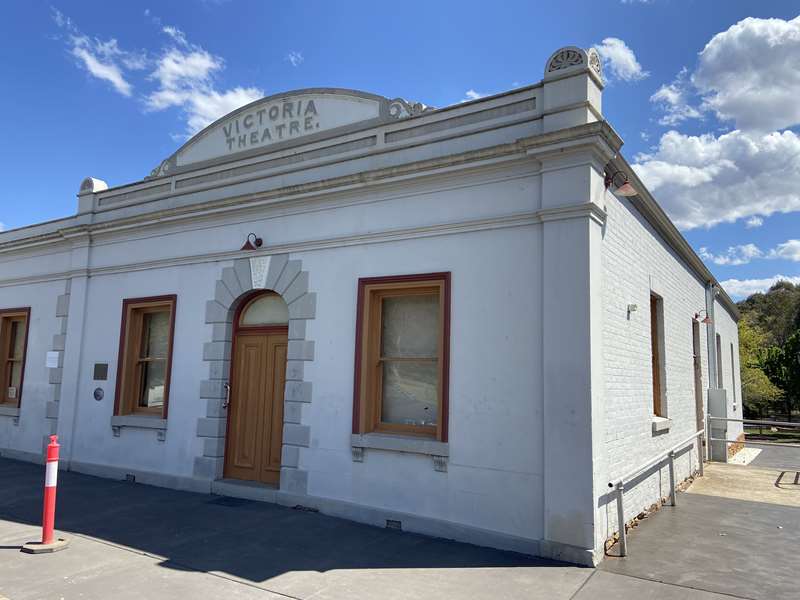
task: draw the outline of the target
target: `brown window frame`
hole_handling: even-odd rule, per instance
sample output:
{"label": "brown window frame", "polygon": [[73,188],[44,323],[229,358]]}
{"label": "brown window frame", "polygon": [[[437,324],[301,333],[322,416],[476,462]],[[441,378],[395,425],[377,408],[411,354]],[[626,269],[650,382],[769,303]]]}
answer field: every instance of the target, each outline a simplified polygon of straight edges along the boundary
{"label": "brown window frame", "polygon": [[666,417],[664,406],[664,352],[664,321],[663,298],[655,293],[650,293],[650,330],[651,352],[652,380],[653,408],[653,415],[660,417]]}
{"label": "brown window frame", "polygon": [[[353,418],[353,434],[386,433],[431,438],[444,442],[448,442],[449,400],[449,370],[451,277],[450,272],[362,278],[358,279],[358,292],[356,325]],[[439,350],[437,359],[439,363],[439,412],[436,426],[420,426],[384,423],[380,421],[381,402],[379,380],[376,374],[383,360],[379,355],[380,333],[379,307],[381,298],[392,295],[401,296],[403,292],[422,293],[435,290],[439,293],[440,315]]]}
{"label": "brown window frame", "polygon": [[[30,307],[20,307],[18,308],[0,309],[0,362],[0,384],[2,388],[0,392],[0,406],[14,406],[18,409],[21,405],[25,371],[30,321]],[[10,373],[9,363],[15,360],[9,356],[11,351],[6,323],[21,316],[24,321],[24,336],[21,361],[20,382],[16,394],[16,398],[8,398],[8,388]]]}
{"label": "brown window frame", "polygon": [[[117,369],[114,415],[122,415],[151,416],[155,418],[167,419],[174,343],[174,332],[176,315],[177,294],[123,299]],[[164,385],[164,402],[162,407],[139,407],[137,399],[140,393],[140,377],[134,377],[139,360],[136,348],[140,347],[142,332],[142,319],[140,315],[165,307],[169,309],[170,317]]]}

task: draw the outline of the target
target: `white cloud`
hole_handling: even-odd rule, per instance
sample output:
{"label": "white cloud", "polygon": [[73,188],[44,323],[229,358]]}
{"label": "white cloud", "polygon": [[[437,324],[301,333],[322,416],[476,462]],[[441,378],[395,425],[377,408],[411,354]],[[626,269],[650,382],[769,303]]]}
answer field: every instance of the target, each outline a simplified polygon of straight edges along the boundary
{"label": "white cloud", "polygon": [[643,79],[649,76],[649,72],[643,70],[634,53],[626,44],[623,40],[616,38],[610,37],[602,40],[601,44],[596,47],[608,71],[607,78],[627,81],[634,81]]}
{"label": "white cloud", "polygon": [[176,27],[172,26],[162,26],[162,32],[166,34],[172,38],[175,42],[182,46],[189,46],[184,32]]}
{"label": "white cloud", "polygon": [[791,131],[756,134],[735,130],[722,135],[706,134],[691,137],[672,130],[662,136],[654,152],[637,156],[633,167],[678,226],[684,229],[713,226],[719,223],[800,210],[800,136]]}
{"label": "white cloud", "polygon": [[800,240],[792,239],[780,244],[769,253],[768,258],[789,260],[795,262],[800,262]]}
{"label": "white cloud", "polygon": [[4,223],[2,222],[0,222],[0,232],[1,232],[5,231],[6,227]]}
{"label": "white cloud", "polygon": [[72,55],[80,60],[88,72],[95,77],[109,82],[121,94],[125,96],[131,96],[132,90],[131,84],[127,82],[118,66],[112,62],[103,62],[97,58],[88,47],[88,43],[84,45],[76,43],[71,50]]}
{"label": "white cloud", "polygon": [[745,227],[749,229],[757,228],[763,225],[764,220],[760,217],[756,216],[753,216],[748,218],[745,222]]}
{"label": "white cloud", "polygon": [[750,263],[754,259],[786,260],[800,263],[800,240],[790,239],[765,252],[752,243],[727,247],[725,252],[717,254],[710,252],[707,247],[701,247],[698,252],[699,256],[704,260],[711,262],[717,265],[736,266]]}
{"label": "white cloud", "polygon": [[484,97],[489,94],[479,92],[473,89],[470,89],[465,92],[464,97],[460,102],[466,102],[479,99]]}
{"label": "white cloud", "polygon": [[665,114],[658,120],[659,124],[672,126],[691,118],[702,118],[702,112],[690,104],[690,96],[691,92],[688,79],[688,69],[684,66],[674,80],[669,84],[664,84],[650,97],[650,101],[658,106]]}
{"label": "white cloud", "polygon": [[140,52],[125,51],[120,48],[116,39],[111,38],[106,41],[84,35],[71,18],[65,15],[56,9],[52,7],[52,17],[57,26],[66,31],[68,51],[88,73],[94,77],[110,83],[117,92],[125,96],[131,96],[133,87],[126,78],[124,71],[134,71],[144,69],[148,65],[146,53]]}
{"label": "white cloud", "polygon": [[140,96],[147,110],[158,111],[173,107],[182,108],[186,121],[186,131],[181,134],[173,134],[174,139],[184,139],[224,115],[265,95],[261,88],[238,86],[228,89],[218,89],[214,78],[224,69],[225,64],[223,59],[188,41],[184,32],[176,26],[163,25],[159,17],[154,15],[150,9],[145,9],[144,15],[170,39],[169,44],[163,47],[158,55],[121,49],[115,38],[105,41],[82,34],[70,18],[54,8],[52,17],[57,26],[67,33],[66,43],[70,52],[90,74],[111,84],[118,93],[129,97],[133,97],[133,85],[130,80],[131,74],[146,69],[150,70],[149,76],[140,80],[140,85],[151,90]]}
{"label": "white cloud", "polygon": [[733,246],[729,247],[725,253],[715,255],[709,252],[706,247],[701,247],[698,253],[703,260],[710,261],[718,265],[723,265],[736,266],[749,263],[753,259],[762,257],[764,254],[755,244],[749,243],[748,244]]}
{"label": "white cloud", "polygon": [[705,107],[714,111],[720,120],[733,120],[737,129],[767,131],[786,128],[800,123],[800,68],[800,17],[788,21],[776,18],[762,19],[748,17],[713,37],[699,54],[699,64],[692,77],[692,83],[703,96]]}
{"label": "white cloud", "polygon": [[294,67],[298,66],[304,62],[304,58],[301,52],[297,51],[291,51],[286,55],[285,59]]}
{"label": "white cloud", "polygon": [[746,279],[742,280],[734,278],[720,282],[721,286],[735,299],[743,298],[758,292],[765,292],[776,283],[779,281],[788,281],[796,285],[800,285],[800,276],[794,276],[776,275],[772,277],[757,279]]}
{"label": "white cloud", "polygon": [[265,95],[263,91],[254,87],[243,87],[239,86],[223,91],[216,89],[213,76],[224,68],[224,59],[211,54],[199,46],[188,43],[183,33],[178,28],[164,27],[163,31],[183,47],[174,47],[166,49],[157,61],[155,69],[150,78],[158,82],[158,89],[147,95],[145,101],[148,109],[156,111],[172,107],[181,107],[186,115],[187,126],[185,134],[173,137],[184,138],[197,132],[222,116]]}

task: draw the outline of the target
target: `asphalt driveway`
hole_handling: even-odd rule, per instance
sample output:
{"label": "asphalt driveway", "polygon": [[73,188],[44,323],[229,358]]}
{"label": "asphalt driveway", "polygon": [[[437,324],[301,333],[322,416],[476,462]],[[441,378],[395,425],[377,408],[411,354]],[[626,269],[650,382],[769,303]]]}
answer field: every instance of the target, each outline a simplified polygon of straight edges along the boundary
{"label": "asphalt driveway", "polygon": [[[69,549],[53,555],[30,555],[19,552],[20,544],[38,538],[43,467],[0,458],[0,596],[15,600],[33,599],[190,598],[194,600],[226,598],[360,599],[473,598],[499,599],[526,598],[587,600],[604,596],[623,599],[664,598],[708,600],[740,597],[735,587],[726,590],[704,584],[702,559],[687,566],[695,575],[681,583],[642,568],[629,559],[605,562],[609,566],[630,564],[628,571],[590,569],[403,532],[371,527],[318,514],[264,503],[176,491],[70,473],[59,474],[57,528],[72,540]],[[682,532],[658,532],[674,538],[670,552],[695,545],[690,527]],[[645,526],[631,536],[631,550],[637,553],[637,539],[647,539]],[[740,563],[731,563],[730,568],[747,568]],[[650,545],[659,541],[650,535]]]}

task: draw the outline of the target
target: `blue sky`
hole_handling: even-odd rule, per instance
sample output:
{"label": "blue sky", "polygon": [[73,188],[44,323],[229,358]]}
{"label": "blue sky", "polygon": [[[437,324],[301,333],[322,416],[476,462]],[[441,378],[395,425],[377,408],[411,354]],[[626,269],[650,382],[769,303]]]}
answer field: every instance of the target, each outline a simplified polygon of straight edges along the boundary
{"label": "blue sky", "polygon": [[419,4],[375,2],[284,2],[221,0],[160,2],[42,2],[19,0],[5,3],[0,28],[0,80],[6,93],[0,95],[0,161],[5,175],[0,220],[5,230],[74,213],[79,182],[89,174],[117,185],[141,179],[195,130],[239,105],[260,96],[303,87],[336,86],[413,99],[437,107],[539,81],[548,55],[563,45],[596,46],[602,53],[608,82],[603,99],[604,114],[626,142],[622,151],[726,288],[737,297],[766,287],[779,275],[800,280],[800,74],[800,7],[796,1],[604,0],[565,3],[460,1]]}

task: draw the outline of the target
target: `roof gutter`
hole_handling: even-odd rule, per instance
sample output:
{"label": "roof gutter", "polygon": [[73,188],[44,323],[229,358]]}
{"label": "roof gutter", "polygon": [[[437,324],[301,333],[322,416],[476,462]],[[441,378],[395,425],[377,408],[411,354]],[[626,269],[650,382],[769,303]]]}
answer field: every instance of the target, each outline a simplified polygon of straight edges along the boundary
{"label": "roof gutter", "polygon": [[628,197],[647,220],[663,237],[668,244],[681,256],[700,279],[708,286],[712,286],[718,290],[718,297],[721,303],[737,322],[740,317],[740,313],[735,303],[725,291],[714,276],[663,210],[624,157],[619,154],[608,163],[616,170],[624,172],[637,191],[637,195]]}

